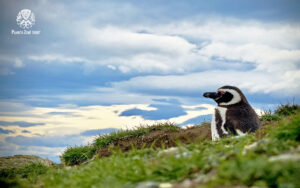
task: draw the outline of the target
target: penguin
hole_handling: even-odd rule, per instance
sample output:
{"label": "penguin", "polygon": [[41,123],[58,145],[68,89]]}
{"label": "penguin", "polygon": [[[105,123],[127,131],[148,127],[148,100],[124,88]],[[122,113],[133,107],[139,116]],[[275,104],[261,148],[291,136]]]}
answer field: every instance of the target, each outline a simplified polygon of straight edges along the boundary
{"label": "penguin", "polygon": [[217,107],[215,109],[212,117],[211,128],[211,132],[212,140],[218,140],[219,138],[229,136],[229,135],[242,136],[250,132],[255,132],[260,126],[261,128],[261,123],[256,113],[253,109],[248,102],[246,98],[240,89],[234,86],[224,86],[220,88],[215,92],[207,92],[203,94],[204,97],[213,99],[217,103]]}

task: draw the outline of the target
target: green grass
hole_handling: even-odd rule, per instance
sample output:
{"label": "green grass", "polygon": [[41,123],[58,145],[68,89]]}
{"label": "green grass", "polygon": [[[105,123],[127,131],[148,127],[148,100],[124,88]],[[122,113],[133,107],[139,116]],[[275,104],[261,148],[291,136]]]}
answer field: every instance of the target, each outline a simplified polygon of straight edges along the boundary
{"label": "green grass", "polygon": [[182,146],[183,150],[176,155],[169,155],[157,156],[158,150],[151,149],[135,150],[125,153],[117,153],[107,158],[97,159],[87,165],[73,167],[69,170],[63,169],[53,171],[49,173],[44,181],[45,187],[88,187],[92,186],[99,187],[135,187],[137,183],[144,181],[171,182],[172,183],[182,181],[187,178],[193,178],[200,175],[204,176],[208,176],[211,172],[216,171],[212,176],[213,180],[206,182],[205,187],[212,187],[222,185],[239,185],[269,187],[293,187],[295,188],[300,186],[300,165],[299,161],[293,161],[271,162],[267,160],[272,156],[290,152],[299,146],[299,129],[300,111],[297,114],[282,120],[276,124],[269,124],[268,133],[265,139],[269,141],[264,142],[252,151],[243,155],[244,146],[260,140],[252,134],[238,139],[234,137],[224,138],[217,142],[208,141]]}
{"label": "green grass", "polygon": [[140,136],[145,135],[150,132],[154,130],[163,130],[174,131],[178,131],[180,128],[174,124],[169,122],[165,122],[167,123],[161,123],[150,126],[146,125],[141,126],[131,130],[121,130],[117,132],[113,132],[109,134],[105,135],[101,135],[97,138],[95,140],[93,144],[94,147],[98,149],[98,148],[102,148],[108,146],[111,142],[127,136],[135,137],[139,137]]}
{"label": "green grass", "polygon": [[[108,134],[104,135],[99,135],[90,146],[80,146],[68,147],[64,152],[61,157],[63,163],[67,165],[77,165],[82,163],[92,158],[96,151],[107,146],[114,141],[116,141],[121,138],[127,137],[128,136],[133,137],[137,137],[145,135],[154,130],[161,130],[178,131],[179,127],[172,123],[166,122],[168,123],[162,123],[151,126],[146,125],[144,126],[137,127],[131,130],[122,130]],[[261,115],[261,121],[266,122],[279,121],[285,116],[294,114],[296,111],[300,109],[299,105],[292,104],[284,104],[286,105],[280,104],[274,113],[270,110],[266,111],[262,117]]]}
{"label": "green grass", "polygon": [[299,179],[300,166],[299,163],[291,162],[266,162],[269,160],[265,157],[240,157],[235,157],[235,160],[225,161],[218,167],[218,177],[216,181],[211,183],[213,185],[223,184],[224,185],[242,185],[249,186],[270,187],[299,187],[300,184]]}
{"label": "green grass", "polygon": [[275,140],[276,139],[287,141],[286,140],[298,141],[299,143],[300,139],[300,119],[299,112],[295,117],[295,114],[288,124],[286,121],[284,121],[280,122],[277,129],[271,131],[272,136]]}
{"label": "green grass", "polygon": [[146,125],[138,127],[134,129],[128,130],[122,130],[108,134],[104,135],[99,135],[90,146],[82,146],[68,147],[64,152],[61,157],[62,161],[67,165],[77,165],[92,158],[96,151],[107,146],[114,141],[116,141],[121,138],[127,137],[128,136],[133,137],[137,137],[145,135],[152,131],[157,130],[174,131],[178,131],[180,128],[174,124],[169,122],[165,122],[167,123],[160,123],[150,126]]}
{"label": "green grass", "polygon": [[[123,153],[115,151],[115,153],[109,157],[97,158],[85,165],[79,165],[70,167],[50,168],[41,173],[25,173],[27,176],[22,176],[23,173],[12,172],[11,175],[4,175],[5,181],[12,184],[9,185],[18,184],[22,187],[88,187],[101,187],[128,188],[135,187],[140,182],[148,181],[176,183],[189,179],[200,179],[198,182],[200,187],[237,186],[278,187],[284,187],[295,188],[300,187],[300,162],[291,160],[281,161],[271,161],[270,158],[283,154],[300,154],[299,148],[300,144],[299,136],[300,134],[300,110],[293,110],[292,115],[288,116],[281,115],[281,120],[272,121],[264,125],[263,129],[258,131],[264,131],[263,141],[257,134],[250,134],[240,138],[232,137],[224,138],[217,141],[204,141],[187,145],[180,145],[178,153],[158,155],[161,149],[146,148],[139,150],[133,148],[130,152]],[[109,135],[101,136],[94,141],[104,139],[100,142],[108,144],[113,140],[125,136],[140,136],[147,133],[147,131],[151,131],[151,127],[144,127],[142,131],[134,130],[130,133],[126,131]],[[66,156],[80,156],[75,159],[81,161],[84,157],[89,158],[88,153],[92,146],[68,148],[64,154]],[[260,142],[257,147],[250,149],[245,152],[245,147],[255,142]],[[176,126],[169,127],[159,126],[153,128],[172,130],[177,130]],[[38,177],[33,181],[26,181],[33,176]]]}
{"label": "green grass", "polygon": [[240,184],[248,186],[275,187],[300,187],[300,161],[277,161],[272,162],[268,161],[269,157],[278,155],[290,152],[294,150],[299,154],[299,149],[297,152],[296,148],[300,145],[299,141],[300,131],[300,111],[293,113],[291,120],[284,119],[277,124],[266,125],[269,129],[267,139],[270,139],[246,155],[239,154],[232,160],[225,161],[218,166],[218,179],[212,183],[212,185],[225,184],[231,185],[234,184]]}
{"label": "green grass", "polygon": [[15,186],[16,187],[20,186],[18,182],[18,181],[23,180],[23,183],[26,182],[26,184],[35,184],[41,175],[46,173],[50,168],[40,163],[34,163],[30,164],[20,168],[15,168],[1,169],[0,172],[0,185],[3,185],[0,187],[11,187]]}
{"label": "green grass", "polygon": [[82,163],[93,157],[94,152],[93,147],[89,146],[76,146],[74,147],[68,147],[65,151],[63,155],[61,156],[61,160],[64,164],[69,165],[77,165]]}

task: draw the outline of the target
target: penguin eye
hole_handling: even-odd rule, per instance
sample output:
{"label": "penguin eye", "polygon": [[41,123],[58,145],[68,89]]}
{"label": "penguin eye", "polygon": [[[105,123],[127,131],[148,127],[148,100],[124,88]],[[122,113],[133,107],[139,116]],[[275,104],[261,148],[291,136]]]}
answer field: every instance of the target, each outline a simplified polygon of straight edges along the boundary
{"label": "penguin eye", "polygon": [[220,90],[218,90],[217,93],[222,95],[226,92]]}

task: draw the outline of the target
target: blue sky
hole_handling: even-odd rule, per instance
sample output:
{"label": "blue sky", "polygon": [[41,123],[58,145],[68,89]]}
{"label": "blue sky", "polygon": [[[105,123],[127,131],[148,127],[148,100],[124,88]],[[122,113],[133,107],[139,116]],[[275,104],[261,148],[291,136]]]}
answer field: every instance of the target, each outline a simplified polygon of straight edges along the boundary
{"label": "blue sky", "polygon": [[[291,0],[261,1],[245,0],[182,1],[176,0],[166,1],[58,1],[18,1],[0,1],[0,40],[0,155],[33,154],[59,161],[58,155],[68,146],[91,143],[96,134],[103,134],[120,129],[132,128],[141,124],[152,124],[169,120],[181,125],[196,124],[209,119],[214,103],[202,97],[203,92],[214,91],[223,85],[235,85],[242,89],[252,105],[257,111],[273,108],[278,104],[293,100],[299,104],[300,80],[300,2]],[[36,21],[31,30],[42,31],[38,36],[12,35],[10,30],[21,30],[16,21],[17,13],[23,9],[30,9],[35,15]]]}

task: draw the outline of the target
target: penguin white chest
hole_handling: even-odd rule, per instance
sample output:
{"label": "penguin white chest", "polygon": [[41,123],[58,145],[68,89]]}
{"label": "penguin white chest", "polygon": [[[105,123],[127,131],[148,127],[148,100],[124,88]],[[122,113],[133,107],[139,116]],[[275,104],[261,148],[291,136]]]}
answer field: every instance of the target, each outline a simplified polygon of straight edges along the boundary
{"label": "penguin white chest", "polygon": [[[223,133],[224,134],[228,134],[228,133],[225,129],[224,125],[226,121],[226,114],[227,108],[220,107],[216,107],[212,117],[211,128],[212,140],[217,140],[219,139],[221,135],[219,135],[218,131],[218,127],[217,122],[221,122],[221,127],[220,125],[221,130]],[[221,121],[217,121],[216,117],[217,118],[221,118]],[[218,113],[220,116],[215,115]]]}

